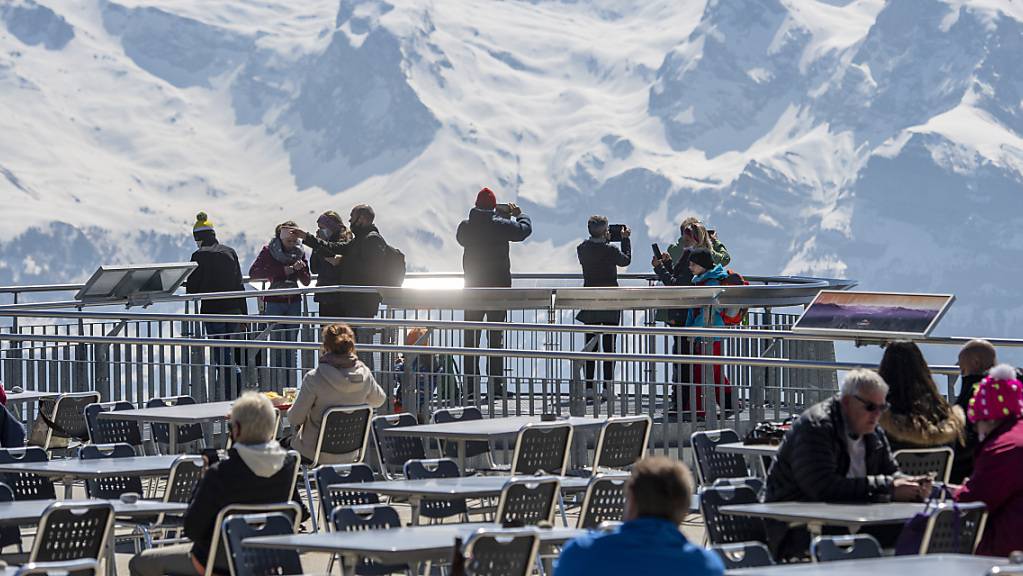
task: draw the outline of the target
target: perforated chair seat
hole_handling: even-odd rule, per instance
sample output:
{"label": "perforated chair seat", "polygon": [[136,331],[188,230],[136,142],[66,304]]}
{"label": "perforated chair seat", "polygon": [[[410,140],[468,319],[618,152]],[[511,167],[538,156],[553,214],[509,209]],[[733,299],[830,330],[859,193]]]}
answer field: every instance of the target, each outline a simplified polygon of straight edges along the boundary
{"label": "perforated chair seat", "polygon": [[928,522],[920,552],[922,554],[973,554],[982,536],[988,513],[985,505],[980,501],[970,503],[943,503],[938,505],[938,511],[932,515]]}
{"label": "perforated chair seat", "polygon": [[572,426],[564,422],[557,423],[533,423],[523,426],[518,433],[512,461],[511,475],[552,474],[561,474],[568,470],[569,454],[573,433]]}
{"label": "perforated chair seat", "polygon": [[557,503],[560,491],[560,483],[556,477],[513,477],[505,483],[500,496],[495,517],[497,523],[503,526],[519,527],[536,525],[542,522],[553,523]]}
{"label": "perforated chair seat", "polygon": [[716,545],[710,548],[723,560],[726,570],[763,567],[774,565],[774,560],[768,547],[760,542],[742,542]]}
{"label": "perforated chair seat", "polygon": [[717,446],[721,444],[740,442],[738,434],[734,431],[729,429],[696,432],[691,435],[691,442],[695,457],[700,484],[705,486],[711,484],[719,478],[734,478],[750,476],[744,457],[738,454],[730,454],[717,451]]}
{"label": "perforated chair seat", "polygon": [[[364,506],[344,507],[334,508],[330,517],[334,532],[351,532],[397,528],[401,526],[401,520],[396,510],[390,506],[382,505],[368,505]],[[384,564],[365,559],[361,559],[355,567],[355,574],[369,576],[375,576],[407,571],[410,567],[406,564]]]}
{"label": "perforated chair seat", "polygon": [[816,562],[824,562],[848,560],[878,558],[882,557],[882,548],[876,539],[868,534],[857,534],[853,535],[829,536],[818,536],[812,541],[810,550],[811,556]]}
{"label": "perforated chair seat", "polygon": [[[49,402],[54,402],[53,406],[52,425],[48,424],[45,438],[42,447],[47,450],[54,448],[53,437],[66,437],[72,440],[85,441],[89,440],[89,431],[85,416],[85,407],[91,404],[100,402],[101,398],[99,392],[64,393],[54,400],[43,398],[40,402],[40,410],[41,416]],[[73,444],[69,443],[69,447]]]}
{"label": "perforated chair seat", "polygon": [[625,486],[628,476],[622,475],[597,475],[592,478],[587,486],[578,520],[577,527],[583,529],[590,529],[598,527],[605,522],[619,522],[623,520],[625,501]]}
{"label": "perforated chair seat", "polygon": [[539,536],[535,530],[528,529],[510,530],[494,530],[482,529],[473,534],[464,545],[465,571],[468,576],[530,576],[533,572],[539,545]]}
{"label": "perforated chair seat", "polygon": [[[122,494],[129,493],[143,494],[142,479],[138,476],[107,476],[99,478],[86,479],[87,494],[92,498],[105,499],[118,499]],[[95,460],[109,458],[121,458],[137,456],[133,447],[127,444],[117,444],[97,445],[82,446],[79,452],[79,458],[83,460]]]}
{"label": "perforated chair seat", "polygon": [[[32,473],[16,472],[18,473],[0,473],[0,482],[9,486],[14,493],[15,500],[33,500],[56,499],[55,488],[52,480],[46,477]],[[45,462],[49,460],[49,456],[45,450],[39,447],[29,447],[25,448],[12,448],[0,449],[0,463],[4,464],[21,462],[30,463]]]}
{"label": "perforated chair seat", "polygon": [[[180,447],[193,442],[202,441],[204,437],[201,424],[178,425],[176,443]],[[196,405],[195,399],[190,396],[181,396],[162,398],[152,398],[146,404],[146,408],[164,407],[174,405]],[[170,427],[167,423],[152,423],[151,430],[154,441],[160,444],[168,445],[170,437],[169,433]]]}
{"label": "perforated chair seat", "polygon": [[[455,478],[460,476],[460,471],[457,463],[450,459],[437,459],[433,460],[411,460],[405,464],[404,471],[406,478],[410,480],[438,478]],[[465,498],[454,498],[452,499],[424,499],[420,504],[420,516],[429,519],[441,519],[456,516],[460,516],[467,520],[467,506]]]}
{"label": "perforated chair seat", "polygon": [[426,458],[425,447],[422,438],[381,434],[382,430],[418,425],[418,420],[415,415],[408,413],[376,416],[372,419],[371,424],[373,438],[382,473],[386,479],[393,479],[403,473],[404,464],[410,460],[421,460]]}
{"label": "perforated chair seat", "polygon": [[753,541],[767,542],[766,528],[762,519],[720,513],[718,508],[728,505],[751,504],[758,502],[757,493],[749,486],[723,486],[706,488],[700,495],[700,505],[710,543],[719,544]]}
{"label": "perforated chair seat", "polygon": [[338,507],[345,507],[375,504],[379,504],[379,496],[374,493],[356,491],[355,484],[374,481],[374,475],[372,469],[366,464],[346,464],[344,465],[325,465],[317,467],[313,472],[318,489],[320,498],[321,510],[327,526],[332,526],[329,520],[330,512]]}
{"label": "perforated chair seat", "polygon": [[910,476],[920,476],[930,474],[934,475],[937,480],[948,483],[953,466],[954,452],[950,447],[940,447],[938,448],[916,449],[905,449],[894,452],[893,456],[899,466],[900,472]]}
{"label": "perforated chair seat", "polygon": [[47,507],[43,513],[28,562],[57,562],[84,559],[96,560],[101,557],[112,529],[113,511],[111,504],[104,502],[57,502]]}
{"label": "perforated chair seat", "polygon": [[143,442],[140,422],[129,420],[101,419],[97,416],[104,412],[112,412],[135,409],[131,403],[123,401],[104,403],[93,403],[86,406],[84,412],[85,417],[88,428],[90,440],[93,444],[106,444],[121,443],[133,446],[142,446]]}
{"label": "perforated chair seat", "polygon": [[231,576],[263,576],[275,574],[302,574],[303,570],[298,552],[294,550],[278,549],[266,549],[243,546],[244,539],[252,537],[289,535],[294,533],[294,519],[280,512],[268,514],[231,515],[225,518],[222,527]]}

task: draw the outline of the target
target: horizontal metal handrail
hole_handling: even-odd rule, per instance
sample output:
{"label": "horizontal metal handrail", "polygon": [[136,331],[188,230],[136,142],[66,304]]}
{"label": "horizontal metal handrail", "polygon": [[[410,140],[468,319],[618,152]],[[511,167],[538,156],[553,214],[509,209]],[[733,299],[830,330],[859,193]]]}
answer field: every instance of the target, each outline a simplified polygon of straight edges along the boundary
{"label": "horizontal metal handrail", "polygon": [[[0,310],[0,316],[27,318],[49,318],[152,322],[209,322],[314,325],[340,322],[355,326],[375,328],[394,328],[421,327],[446,330],[498,330],[561,333],[592,332],[628,335],[718,338],[749,338],[829,342],[840,341],[877,343],[883,340],[872,341],[858,336],[836,334],[828,335],[801,333],[786,329],[677,327],[663,326],[626,326],[567,324],[546,324],[506,322],[481,322],[421,319],[329,317],[315,316],[229,315],[200,314],[107,312],[54,310]],[[924,337],[908,338],[919,344],[960,346],[975,338],[958,336]],[[1001,338],[987,338],[994,346],[1023,347],[1023,339]],[[7,335],[0,334],[0,341]]]}

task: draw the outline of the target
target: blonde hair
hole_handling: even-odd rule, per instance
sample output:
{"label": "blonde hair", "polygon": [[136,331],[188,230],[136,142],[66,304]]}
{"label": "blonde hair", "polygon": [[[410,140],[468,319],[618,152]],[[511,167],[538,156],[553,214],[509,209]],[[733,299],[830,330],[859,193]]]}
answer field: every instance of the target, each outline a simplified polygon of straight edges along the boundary
{"label": "blonde hair", "polygon": [[246,391],[233,404],[230,411],[230,417],[232,424],[238,424],[240,430],[235,441],[240,444],[264,444],[274,439],[276,420],[272,403],[266,396],[253,391]]}
{"label": "blonde hair", "polygon": [[684,219],[682,224],[683,238],[687,229],[695,231],[693,248],[705,248],[714,254],[713,246],[706,228],[704,224],[694,217]]}
{"label": "blonde hair", "polygon": [[322,342],[321,347],[324,352],[342,355],[349,355],[355,352],[355,338],[354,331],[346,324],[340,323],[329,325],[324,327],[322,331],[321,338]]}

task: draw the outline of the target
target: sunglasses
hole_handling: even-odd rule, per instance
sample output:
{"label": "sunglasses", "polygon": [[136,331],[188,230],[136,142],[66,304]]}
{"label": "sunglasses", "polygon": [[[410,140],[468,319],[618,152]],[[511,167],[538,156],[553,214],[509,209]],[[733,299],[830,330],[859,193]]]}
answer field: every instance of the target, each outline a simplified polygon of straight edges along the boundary
{"label": "sunglasses", "polygon": [[890,407],[890,403],[886,402],[879,404],[866,400],[855,394],[852,396],[857,400],[862,403],[865,410],[872,413],[877,412],[883,412],[887,411]]}

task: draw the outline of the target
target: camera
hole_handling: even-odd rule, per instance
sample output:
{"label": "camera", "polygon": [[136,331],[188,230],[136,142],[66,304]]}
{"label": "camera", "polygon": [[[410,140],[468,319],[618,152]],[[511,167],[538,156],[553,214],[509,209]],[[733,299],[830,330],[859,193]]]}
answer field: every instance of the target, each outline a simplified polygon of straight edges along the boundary
{"label": "camera", "polygon": [[609,236],[609,242],[621,242],[623,239],[623,230],[626,226],[623,224],[612,224],[608,226]]}

